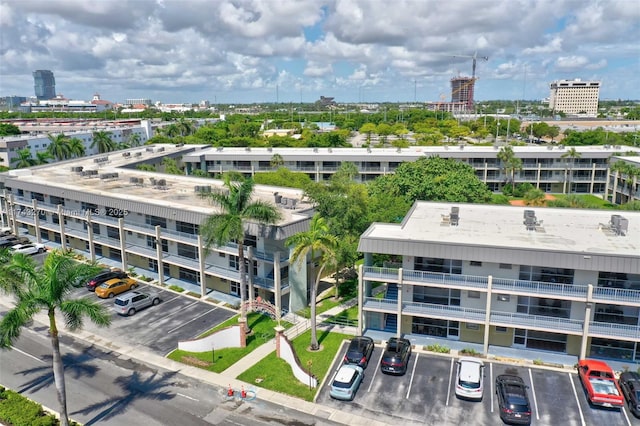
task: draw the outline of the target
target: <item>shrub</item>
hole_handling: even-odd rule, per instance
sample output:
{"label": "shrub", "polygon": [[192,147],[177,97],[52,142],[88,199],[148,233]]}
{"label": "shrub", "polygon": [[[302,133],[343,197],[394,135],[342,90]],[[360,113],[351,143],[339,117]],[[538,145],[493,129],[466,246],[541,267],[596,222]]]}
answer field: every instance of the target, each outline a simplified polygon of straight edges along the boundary
{"label": "shrub", "polygon": [[186,290],[176,285],[170,285],[169,288],[170,289],[174,291],[182,293]]}
{"label": "shrub", "polygon": [[460,354],[470,356],[479,356],[482,354],[471,348],[465,348],[460,351]]}
{"label": "shrub", "polygon": [[[53,415],[45,412],[40,404],[32,401],[18,393],[0,386],[0,424],[7,424],[17,426],[56,426],[60,424],[59,420]],[[70,425],[75,426],[79,426],[77,422],[70,421]]]}
{"label": "shrub", "polygon": [[433,352],[446,354],[450,353],[450,348],[444,345],[438,344],[435,344],[431,345],[427,345],[426,350]]}
{"label": "shrub", "polygon": [[539,358],[534,360],[533,359],[533,364],[536,365],[542,365],[545,363],[540,359]]}

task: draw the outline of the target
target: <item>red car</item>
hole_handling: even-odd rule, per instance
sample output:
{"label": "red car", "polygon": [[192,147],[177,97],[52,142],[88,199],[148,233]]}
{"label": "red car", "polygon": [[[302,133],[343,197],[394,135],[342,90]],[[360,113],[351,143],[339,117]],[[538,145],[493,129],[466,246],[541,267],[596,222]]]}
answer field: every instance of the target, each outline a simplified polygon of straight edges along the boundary
{"label": "red car", "polygon": [[602,361],[594,360],[580,360],[578,364],[578,373],[583,386],[586,390],[589,403],[595,405],[606,407],[622,407],[624,404],[624,398],[615,378],[614,372],[609,365]]}

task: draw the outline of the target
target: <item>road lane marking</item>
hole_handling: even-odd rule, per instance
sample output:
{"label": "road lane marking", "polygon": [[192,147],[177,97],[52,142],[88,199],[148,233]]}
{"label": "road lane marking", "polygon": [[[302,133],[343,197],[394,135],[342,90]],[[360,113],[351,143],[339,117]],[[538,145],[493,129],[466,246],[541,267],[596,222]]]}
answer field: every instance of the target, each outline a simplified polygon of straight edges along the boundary
{"label": "road lane marking", "polygon": [[529,374],[531,385],[531,389],[535,406],[536,415],[536,419],[539,420],[539,415],[537,399],[536,397],[534,385],[532,375],[532,371],[530,367],[529,370]]}
{"label": "road lane marking", "polygon": [[19,349],[15,347],[12,347],[13,350],[31,358],[39,362],[44,364],[46,362],[41,359],[33,355]]}
{"label": "road lane marking", "polygon": [[194,401],[199,402],[199,400],[191,397],[187,395],[181,393],[177,393],[177,395],[181,396],[187,399]]}
{"label": "road lane marking", "polygon": [[625,407],[624,409],[624,405],[621,409],[626,419],[628,426],[632,426],[632,422],[631,424],[630,419],[626,412]]}
{"label": "road lane marking", "polygon": [[411,389],[414,378],[416,368],[419,356],[419,353],[416,353],[416,354],[410,380],[407,393],[406,395],[406,399],[408,399],[410,394]]}
{"label": "road lane marking", "polygon": [[572,374],[571,373],[567,373],[572,387],[573,391],[578,407],[582,426],[586,426],[586,425],[579,401],[577,391],[574,382],[572,378]]}
{"label": "road lane marking", "polygon": [[451,362],[450,369],[449,379],[447,391],[446,404],[444,405],[448,406],[449,404],[449,400],[451,391],[451,387],[453,371],[454,362],[454,358],[451,358]]}
{"label": "road lane marking", "polygon": [[218,308],[214,308],[196,317],[191,320],[181,324],[178,326],[166,332],[169,334],[178,329],[192,322],[197,320],[202,317],[217,309]]}
{"label": "road lane marking", "polygon": [[[376,374],[377,374],[378,369],[377,367],[374,371],[374,373],[372,379],[368,388],[367,392],[370,392],[375,379]],[[377,364],[375,365],[379,366],[381,362],[382,358],[384,354],[384,349],[383,349],[380,355],[380,357]]]}
{"label": "road lane marking", "polygon": [[494,390],[493,370],[493,363],[490,363],[490,379],[491,399],[491,411],[493,414],[494,410],[494,395],[495,397]]}

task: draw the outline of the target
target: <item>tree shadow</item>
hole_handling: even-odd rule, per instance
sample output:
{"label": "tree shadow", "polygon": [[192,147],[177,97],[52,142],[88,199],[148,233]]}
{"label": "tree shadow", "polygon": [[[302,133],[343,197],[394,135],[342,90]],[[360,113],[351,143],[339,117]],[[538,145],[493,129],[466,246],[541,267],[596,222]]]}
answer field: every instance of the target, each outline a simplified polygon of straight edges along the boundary
{"label": "tree shadow", "polygon": [[[99,371],[99,367],[86,363],[94,359],[91,346],[86,348],[78,354],[74,353],[67,353],[62,355],[62,360],[64,367],[65,377],[69,376],[75,379],[83,377],[93,377]],[[18,393],[29,392],[35,392],[54,384],[54,379],[52,367],[52,355],[46,355],[42,357],[46,365],[25,370],[15,373],[25,376],[33,374],[39,374],[18,389]]]}
{"label": "tree shadow", "polygon": [[120,414],[125,413],[129,406],[137,400],[143,399],[159,401],[163,401],[172,399],[176,396],[173,392],[166,390],[160,390],[164,387],[172,385],[171,380],[178,372],[168,372],[160,374],[156,372],[144,379],[139,372],[135,371],[130,375],[115,378],[114,383],[121,388],[120,396],[110,397],[102,401],[90,405],[83,409],[75,411],[70,414],[75,415],[79,414],[88,415],[94,412],[99,411],[96,415],[85,423],[87,426],[111,419]]}
{"label": "tree shadow", "polygon": [[272,320],[270,319],[272,318],[265,314],[261,314],[257,315],[252,315],[253,319],[249,325],[248,323],[248,327],[251,329],[255,328],[255,326],[265,321]]}

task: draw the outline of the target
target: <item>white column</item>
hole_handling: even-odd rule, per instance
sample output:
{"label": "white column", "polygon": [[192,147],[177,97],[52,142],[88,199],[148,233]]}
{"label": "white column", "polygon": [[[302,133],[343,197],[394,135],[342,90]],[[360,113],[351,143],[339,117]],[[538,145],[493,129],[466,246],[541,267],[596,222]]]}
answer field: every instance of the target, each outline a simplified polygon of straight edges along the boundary
{"label": "white column", "polygon": [[37,200],[33,198],[32,203],[33,213],[35,229],[37,243],[42,243],[42,240],[40,230],[40,222],[39,218]]}
{"label": "white column", "polygon": [[282,300],[281,291],[281,284],[280,261],[280,252],[275,252],[274,255],[274,294],[276,314],[276,321],[280,321],[281,317],[282,307],[281,298]]}
{"label": "white column", "polygon": [[593,284],[588,284],[587,300],[585,306],[585,315],[583,327],[583,331],[580,350],[580,354],[579,359],[586,359],[586,354],[588,339],[589,327],[591,319],[592,314],[593,302]]}
{"label": "white column", "polygon": [[358,297],[357,295],[358,301],[358,324],[357,331],[358,335],[363,335],[364,325],[365,327],[363,311],[364,295],[364,287],[363,270],[363,266],[361,263],[358,267]]}
{"label": "white column", "polygon": [[158,224],[155,228],[156,234],[155,238],[156,244],[156,257],[158,268],[158,281],[160,285],[164,285],[163,261],[162,245],[161,234],[161,228]]}
{"label": "white column", "polygon": [[88,238],[90,258],[92,262],[96,262],[96,256],[94,242],[93,234],[93,230],[91,216],[91,210],[87,208],[86,215],[87,226]]}
{"label": "white column", "polygon": [[206,297],[206,283],[205,266],[206,254],[203,245],[201,236],[197,235],[199,269],[200,277],[201,297]]}
{"label": "white column", "polygon": [[246,257],[247,261],[247,274],[249,278],[248,281],[249,292],[248,293],[248,297],[250,301],[255,301],[255,291],[253,279],[254,278],[253,273],[253,246],[248,246],[246,251],[247,255]]}
{"label": "white column", "polygon": [[128,265],[127,259],[126,244],[126,233],[124,229],[124,218],[118,218],[119,234],[120,241],[121,259],[121,268],[123,271],[127,271]]}
{"label": "white column", "polygon": [[403,284],[399,283],[398,284],[398,289],[397,312],[397,324],[396,337],[400,338],[402,335],[402,322],[403,292],[402,293]]}
{"label": "white column", "polygon": [[488,280],[486,298],[484,330],[483,347],[483,353],[485,356],[488,355],[488,351],[490,334],[490,318],[491,312],[492,290],[492,275],[488,276]]}
{"label": "white column", "polygon": [[59,223],[59,228],[61,239],[61,246],[62,250],[66,250],[66,241],[65,228],[64,221],[65,223],[65,218],[63,215],[63,211],[62,206],[63,205],[59,204],[57,210],[58,217]]}

